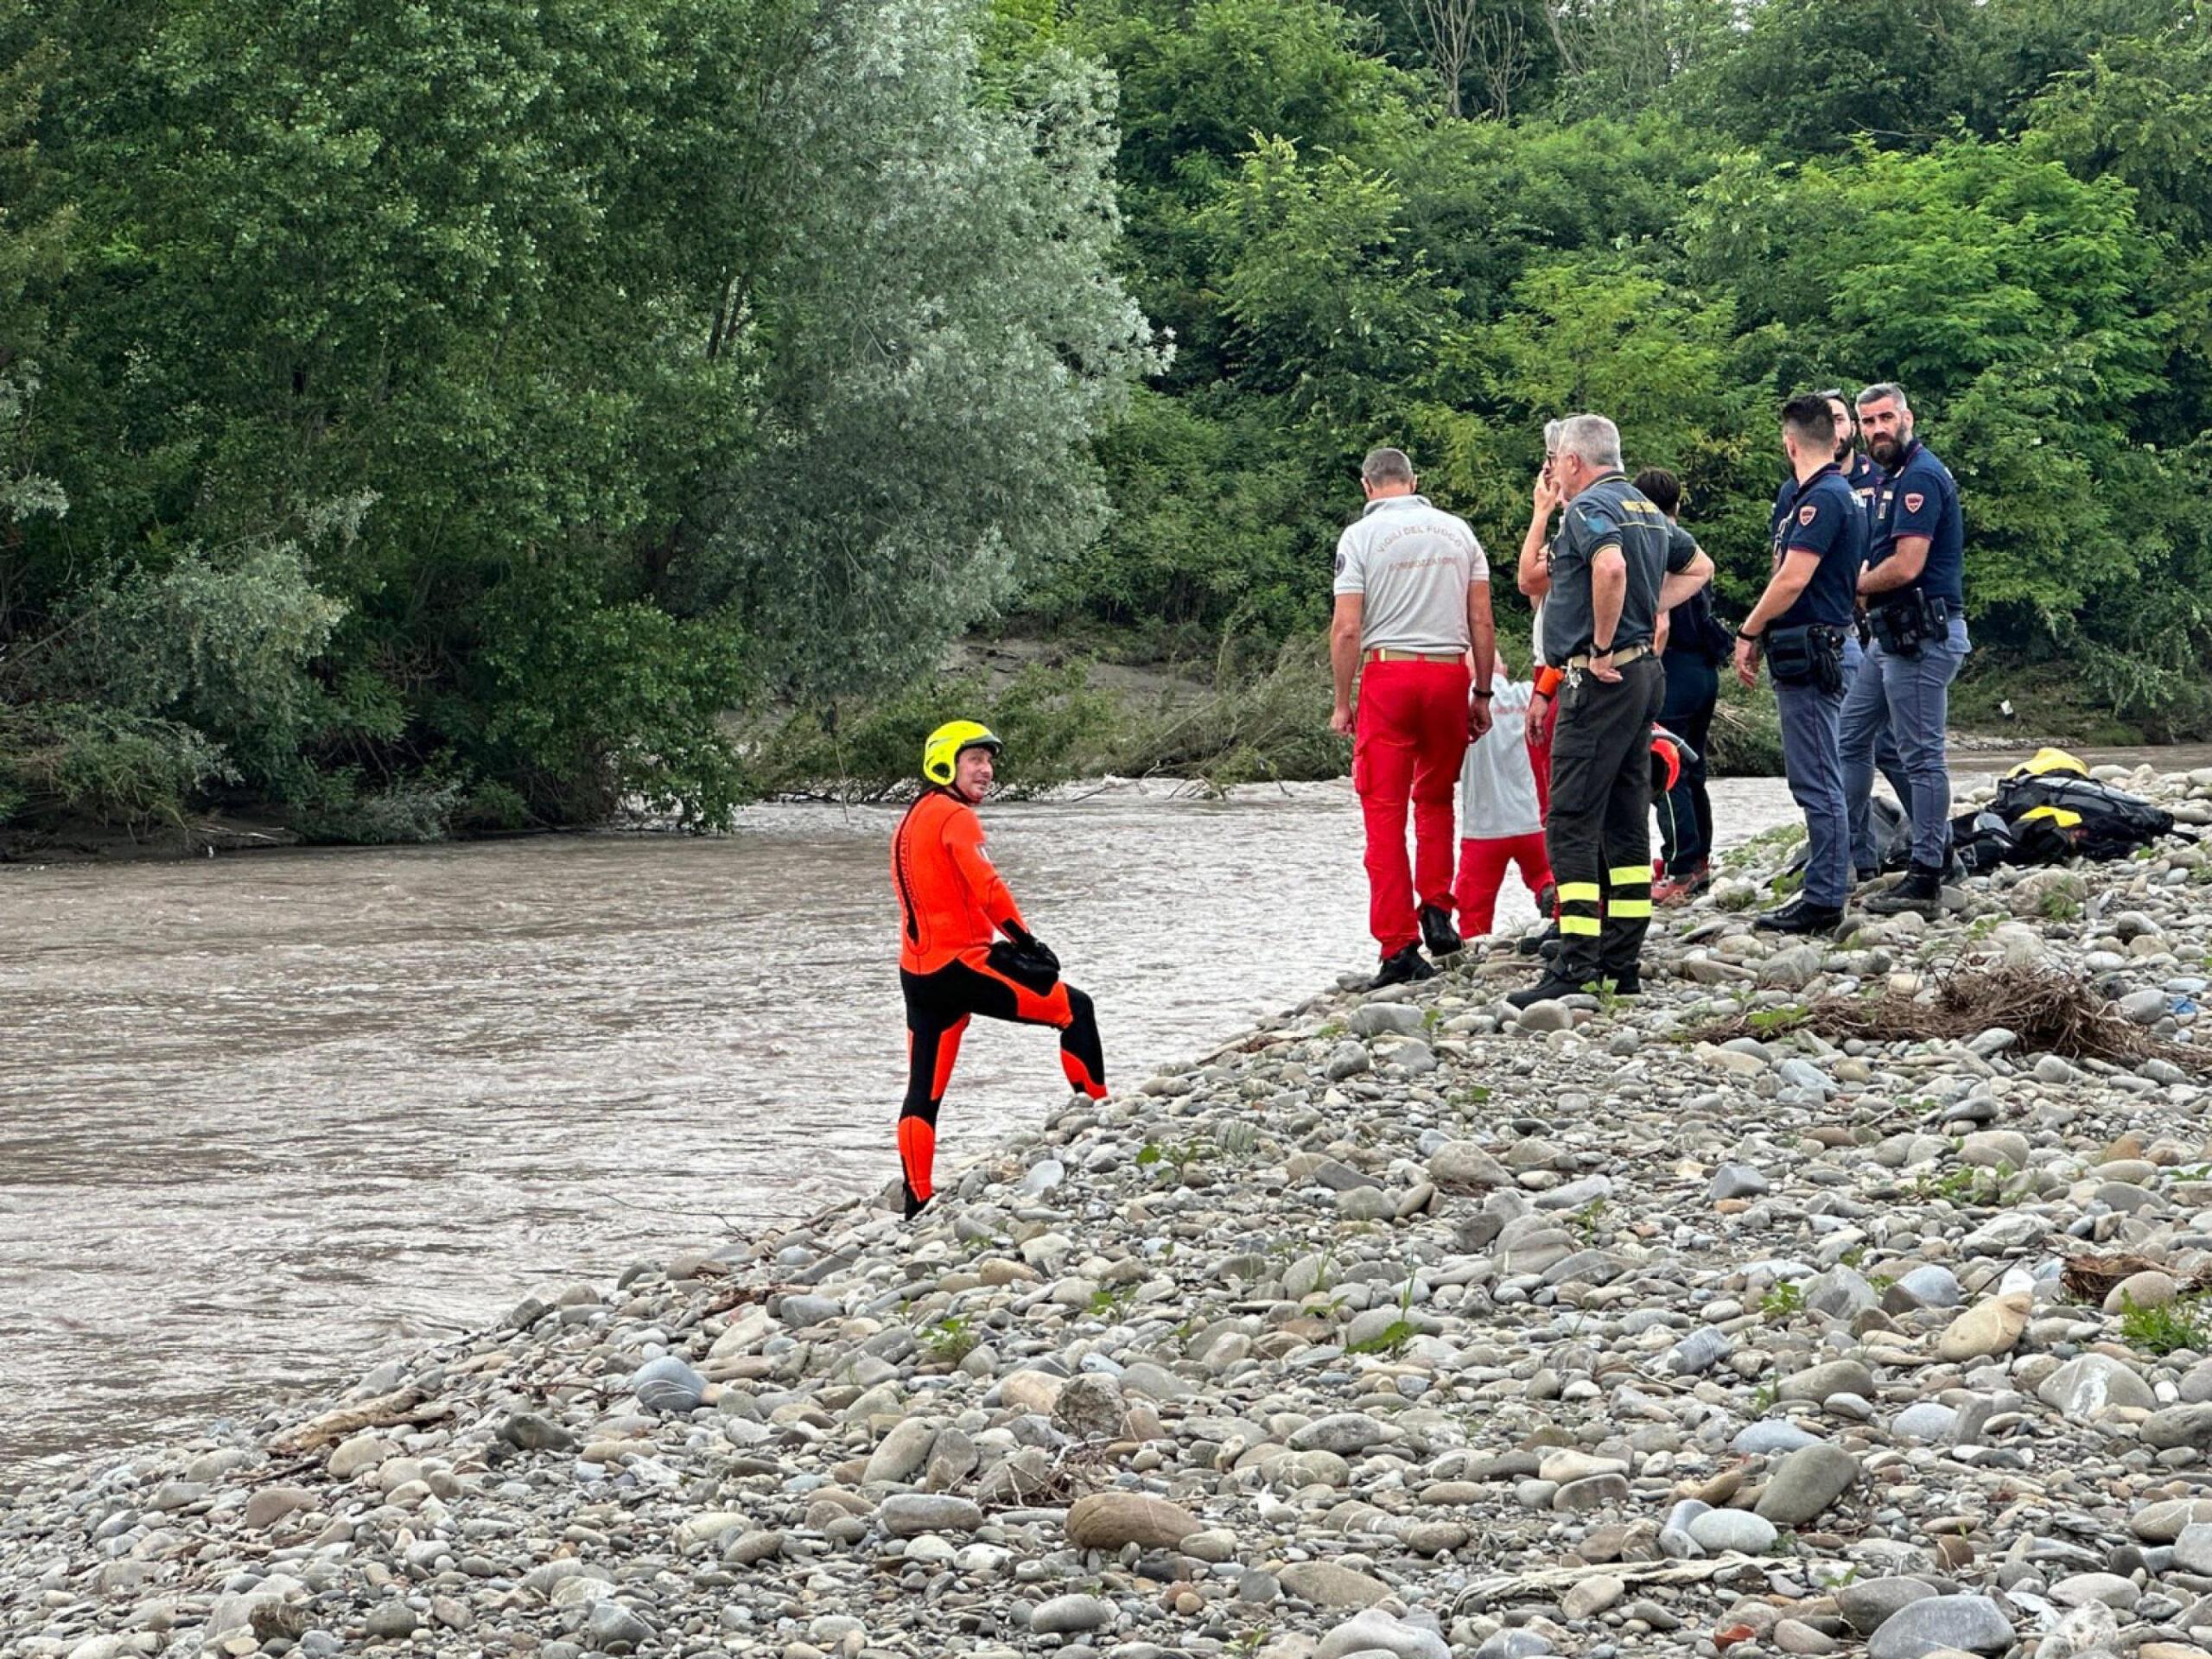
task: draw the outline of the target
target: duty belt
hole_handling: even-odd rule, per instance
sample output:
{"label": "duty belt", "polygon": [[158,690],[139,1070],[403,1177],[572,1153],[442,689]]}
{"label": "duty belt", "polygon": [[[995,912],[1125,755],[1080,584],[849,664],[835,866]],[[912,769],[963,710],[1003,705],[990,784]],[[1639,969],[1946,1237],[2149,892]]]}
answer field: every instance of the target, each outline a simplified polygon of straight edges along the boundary
{"label": "duty belt", "polygon": [[[1621,648],[1609,654],[1616,666],[1621,666],[1653,653],[1649,645],[1635,645]],[[1593,659],[1589,653],[1570,657],[1566,666],[1571,669],[1586,669]]]}
{"label": "duty belt", "polygon": [[1368,663],[1389,662],[1420,662],[1449,664],[1460,664],[1465,660],[1465,653],[1430,653],[1382,648],[1374,648],[1363,652],[1363,661]]}

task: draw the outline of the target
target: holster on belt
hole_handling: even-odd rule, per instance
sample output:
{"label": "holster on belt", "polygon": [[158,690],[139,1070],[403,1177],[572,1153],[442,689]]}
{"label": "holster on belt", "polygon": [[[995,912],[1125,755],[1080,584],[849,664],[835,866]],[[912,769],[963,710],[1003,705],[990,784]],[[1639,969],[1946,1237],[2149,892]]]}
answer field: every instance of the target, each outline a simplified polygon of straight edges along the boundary
{"label": "holster on belt", "polygon": [[1953,610],[1946,600],[1913,588],[1869,611],[1869,626],[1875,639],[1890,655],[1916,658],[1926,641],[1946,638]]}

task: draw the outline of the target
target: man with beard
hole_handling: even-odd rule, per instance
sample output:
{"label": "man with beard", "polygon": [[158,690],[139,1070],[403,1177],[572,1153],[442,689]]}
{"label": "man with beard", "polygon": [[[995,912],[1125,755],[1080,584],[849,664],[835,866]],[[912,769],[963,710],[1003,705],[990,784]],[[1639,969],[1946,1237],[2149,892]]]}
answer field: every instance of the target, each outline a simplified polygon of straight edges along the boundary
{"label": "man with beard", "polygon": [[1915,416],[1901,386],[1882,382],[1860,391],[1856,406],[1873,459],[1885,471],[1870,528],[1867,562],[1858,585],[1868,610],[1874,643],[1849,686],[1840,721],[1840,742],[1853,842],[1861,858],[1871,842],[1866,824],[1878,742],[1885,721],[1901,753],[1910,792],[1903,800],[1913,827],[1910,868],[1902,882],[1865,905],[1871,913],[1936,912],[1949,856],[1950,790],[1946,741],[1948,687],[1969,649],[1963,604],[1963,524],[1957,489],[1950,472],[1917,440]]}

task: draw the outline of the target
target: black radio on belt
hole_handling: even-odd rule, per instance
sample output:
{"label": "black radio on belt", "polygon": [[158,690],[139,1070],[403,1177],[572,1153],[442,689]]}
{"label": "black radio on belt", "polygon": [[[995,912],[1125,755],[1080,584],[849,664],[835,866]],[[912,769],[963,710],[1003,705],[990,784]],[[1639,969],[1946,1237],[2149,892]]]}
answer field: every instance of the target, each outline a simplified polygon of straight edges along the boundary
{"label": "black radio on belt", "polygon": [[1907,658],[1916,657],[1926,642],[1946,638],[1953,611],[1946,599],[1915,589],[1869,611],[1869,625],[1875,639],[1889,654]]}

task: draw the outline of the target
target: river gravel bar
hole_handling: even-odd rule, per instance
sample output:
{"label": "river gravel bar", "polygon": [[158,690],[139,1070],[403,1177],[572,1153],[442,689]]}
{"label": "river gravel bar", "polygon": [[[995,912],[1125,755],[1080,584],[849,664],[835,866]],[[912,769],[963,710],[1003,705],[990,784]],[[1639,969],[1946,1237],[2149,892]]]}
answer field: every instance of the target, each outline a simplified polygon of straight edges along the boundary
{"label": "river gravel bar", "polygon": [[[1938,918],[1862,918],[1840,943],[1755,935],[1746,909],[1784,848],[1754,846],[1707,896],[1655,928],[1641,999],[1578,997],[1514,1015],[1499,999],[1534,973],[1508,942],[1417,988],[1325,995],[1199,1063],[1070,1104],[962,1172],[918,1225],[857,1200],[783,1233],[656,1262],[519,1306],[502,1325],[207,1438],[35,1478],[0,1498],[0,1652],[35,1659],[218,1655],[1064,1656],[1065,1659],[1509,1659],[1849,1654],[2212,1659],[2212,1182],[2201,1007],[2212,963],[2212,863],[2190,836],[2212,819],[2212,772],[2117,777],[2176,812],[2184,832],[2133,861],[1968,879]],[[2137,1062],[2050,1054],[2000,1027],[1940,1040],[1823,1040],[1797,1020],[1823,996],[1932,995],[1947,972],[2045,967],[2080,980],[2158,1048]]]}

